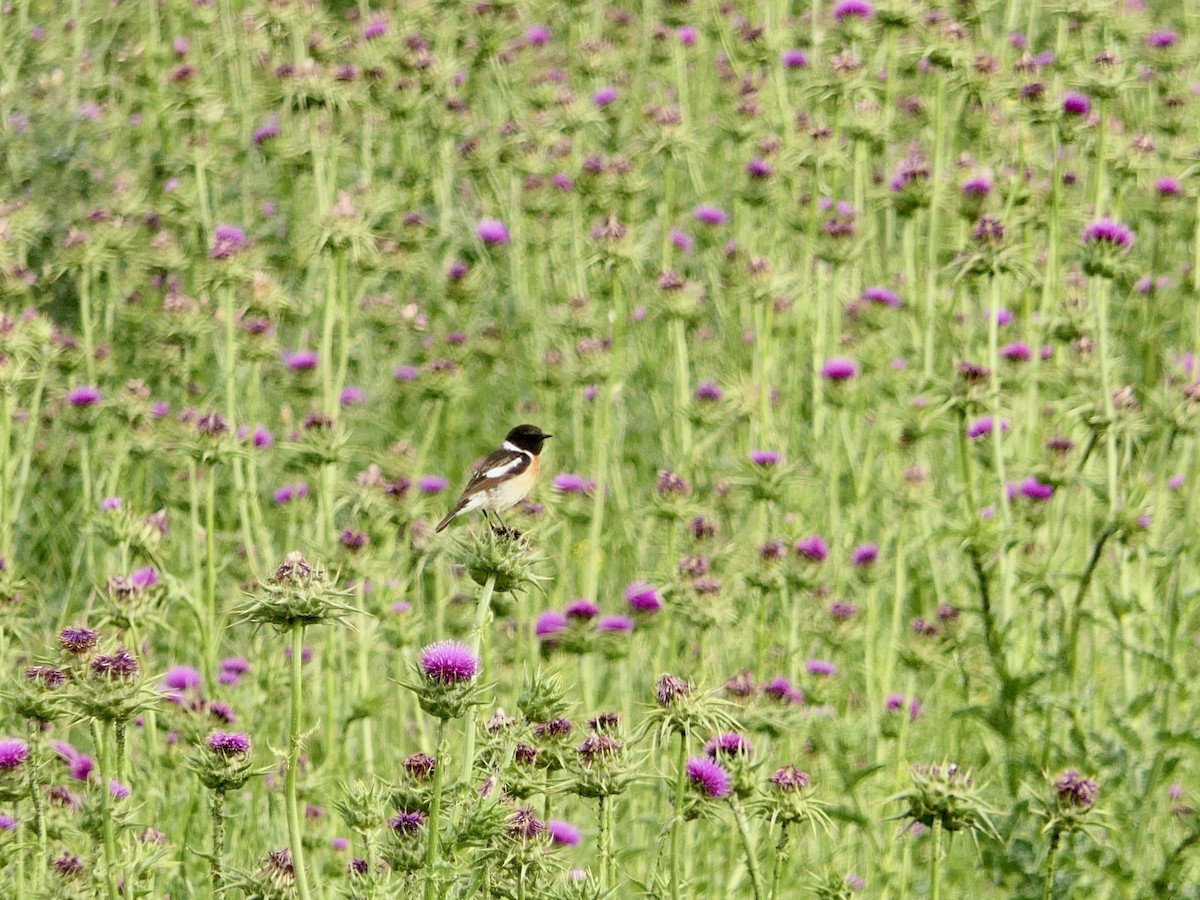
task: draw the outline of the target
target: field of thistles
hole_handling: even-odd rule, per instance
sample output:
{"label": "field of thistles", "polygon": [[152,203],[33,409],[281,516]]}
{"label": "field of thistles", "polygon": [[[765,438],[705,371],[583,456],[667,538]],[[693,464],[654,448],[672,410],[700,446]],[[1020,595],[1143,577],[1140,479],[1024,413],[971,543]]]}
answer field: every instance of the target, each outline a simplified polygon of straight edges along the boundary
{"label": "field of thistles", "polygon": [[[0,889],[2,897],[426,898],[1200,898],[1197,547],[1200,399],[1200,21],[1192,5],[1137,0],[484,2],[344,0],[13,0],[0,10]],[[435,534],[475,464],[521,422],[549,431],[540,485],[493,530],[474,512]]]}

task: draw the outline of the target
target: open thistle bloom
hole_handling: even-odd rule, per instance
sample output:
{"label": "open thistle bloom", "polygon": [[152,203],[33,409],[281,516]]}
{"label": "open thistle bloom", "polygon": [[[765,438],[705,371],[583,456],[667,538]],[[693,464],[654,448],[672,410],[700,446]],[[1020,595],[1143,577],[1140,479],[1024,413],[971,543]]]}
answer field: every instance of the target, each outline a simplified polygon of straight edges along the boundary
{"label": "open thistle bloom", "polygon": [[421,653],[419,664],[422,672],[426,678],[447,685],[451,685],[469,681],[477,676],[481,670],[479,658],[464,644],[454,641],[446,640],[429,645]]}
{"label": "open thistle bloom", "polygon": [[482,689],[476,680],[481,671],[481,660],[467,645],[451,640],[442,640],[426,646],[421,652],[416,665],[420,678],[418,683],[406,685],[416,693],[422,709],[436,718],[446,720],[462,716],[469,706],[480,705]]}
{"label": "open thistle bloom", "polygon": [[1102,218],[1087,225],[1082,232],[1084,251],[1083,269],[1087,275],[1113,279],[1121,272],[1123,258],[1131,249],[1135,239],[1134,232],[1127,226],[1112,219]]}
{"label": "open thistle bloom", "polygon": [[663,607],[663,602],[658,590],[651,585],[644,582],[634,582],[625,589],[625,598],[631,610],[636,614],[650,614],[659,612]]}
{"label": "open thistle bloom", "polygon": [[495,246],[507,244],[510,239],[509,231],[503,222],[495,219],[483,219],[477,227],[477,236],[487,245]]}
{"label": "open thistle bloom", "polygon": [[686,774],[688,781],[701,795],[710,799],[720,799],[728,797],[732,794],[732,787],[730,775],[720,764],[706,757],[693,757],[686,763]]}

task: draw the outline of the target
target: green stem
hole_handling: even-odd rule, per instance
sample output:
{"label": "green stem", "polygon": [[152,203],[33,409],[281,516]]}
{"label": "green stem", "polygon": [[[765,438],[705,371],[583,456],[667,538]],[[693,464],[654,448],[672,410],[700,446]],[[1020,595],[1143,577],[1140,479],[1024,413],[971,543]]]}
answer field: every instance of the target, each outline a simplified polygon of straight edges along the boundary
{"label": "green stem", "polygon": [[[472,651],[482,660],[487,625],[491,614],[491,603],[495,587],[496,577],[494,573],[488,576],[478,599],[470,638]],[[465,783],[470,783],[473,767],[475,738],[477,719],[477,707],[473,705],[467,710],[465,718],[465,739],[462,777]]]}
{"label": "green stem", "polygon": [[1056,827],[1051,833],[1046,868],[1046,874],[1042,896],[1043,900],[1051,900],[1057,865],[1057,857],[1062,832]]}
{"label": "green stem", "polygon": [[224,897],[223,857],[225,850],[225,821],[224,814],[225,792],[219,789],[214,791],[212,798],[212,853],[210,861],[213,896],[219,900]]}
{"label": "green stem", "polygon": [[96,720],[91,720],[91,731],[96,753],[96,761],[99,779],[99,789],[103,821],[102,820],[105,866],[104,881],[109,900],[118,900],[118,862],[114,821],[111,811],[111,798],[109,790],[109,770],[101,723]]}
{"label": "green stem", "polygon": [[932,827],[932,841],[930,865],[930,900],[939,900],[940,892],[942,837],[943,830],[941,818],[935,818]]}
{"label": "green stem", "polygon": [[765,894],[762,877],[758,863],[756,850],[744,811],[735,794],[731,796],[730,803],[745,852],[747,867],[750,874],[755,900],[764,900]]}
{"label": "green stem", "polygon": [[934,127],[935,131],[935,145],[931,169],[930,192],[930,203],[928,213],[927,251],[924,305],[924,374],[926,378],[932,377],[934,368],[934,342],[936,319],[937,280],[940,201],[945,135],[945,76],[939,73],[937,80]]}
{"label": "green stem", "polygon": [[298,622],[293,624],[290,631],[292,655],[291,660],[291,708],[286,779],[285,785],[289,836],[298,897],[302,900],[310,900],[311,896],[305,867],[301,830],[301,817],[297,794],[297,781],[300,751],[302,742],[301,719],[303,694],[301,672],[305,626]]}
{"label": "green stem", "polygon": [[1110,285],[1107,279],[1091,278],[1089,282],[1096,312],[1098,327],[1102,398],[1105,422],[1105,432],[1108,498],[1109,513],[1114,515],[1119,506],[1117,441],[1115,411],[1113,400],[1108,315]]}
{"label": "green stem", "polygon": [[671,900],[680,900],[682,895],[681,888],[682,875],[680,870],[684,800],[686,783],[687,749],[687,733],[685,729],[680,735],[677,776],[675,788],[675,806],[672,824],[670,850],[670,884]]}
{"label": "green stem", "polygon": [[612,862],[611,832],[609,820],[609,811],[611,804],[611,795],[604,794],[599,797],[597,818],[598,824],[598,838],[600,861],[600,872],[601,894],[606,893],[612,889],[613,885],[610,873]]}
{"label": "green stem", "polygon": [[437,867],[440,844],[440,823],[446,752],[446,719],[439,719],[437,735],[437,751],[432,796],[428,824],[428,837],[424,867],[427,879],[425,889],[425,900],[437,900],[439,892],[438,887]]}
{"label": "green stem", "polygon": [[788,826],[785,822],[781,827],[781,834],[776,846],[776,851],[773,866],[772,884],[770,895],[771,900],[778,900],[780,883],[790,855],[790,848],[788,838]]}
{"label": "green stem", "polygon": [[209,621],[209,644],[206,648],[206,658],[204,663],[210,689],[216,686],[212,679],[216,665],[219,637],[222,630],[218,618],[216,595],[217,574],[216,569],[216,470],[214,465],[208,471],[206,481],[205,514],[205,607]]}

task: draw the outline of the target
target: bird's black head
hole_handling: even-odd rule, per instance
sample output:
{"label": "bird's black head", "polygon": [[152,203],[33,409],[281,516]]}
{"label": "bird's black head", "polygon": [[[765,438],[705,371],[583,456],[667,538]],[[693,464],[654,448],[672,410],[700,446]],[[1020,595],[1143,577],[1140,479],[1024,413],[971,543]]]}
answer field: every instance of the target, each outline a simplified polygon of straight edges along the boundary
{"label": "bird's black head", "polygon": [[506,437],[506,442],[535,455],[540,454],[543,442],[552,436],[544,432],[538,427],[531,424],[522,424],[512,428]]}

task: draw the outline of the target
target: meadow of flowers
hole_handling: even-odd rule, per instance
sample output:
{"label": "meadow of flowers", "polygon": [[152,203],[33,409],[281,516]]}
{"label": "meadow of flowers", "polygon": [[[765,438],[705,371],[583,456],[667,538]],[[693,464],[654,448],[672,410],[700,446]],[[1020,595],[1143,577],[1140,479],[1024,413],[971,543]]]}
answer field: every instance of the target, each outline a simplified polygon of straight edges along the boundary
{"label": "meadow of flowers", "polygon": [[[497,2],[252,0],[11,0],[0,11],[0,887],[3,897],[522,898],[1200,898],[1197,731],[1197,435],[1200,398],[1200,19],[1193,5],[1146,0]],[[473,464],[522,421],[551,431],[541,486],[492,533],[475,514],[434,535]]]}

